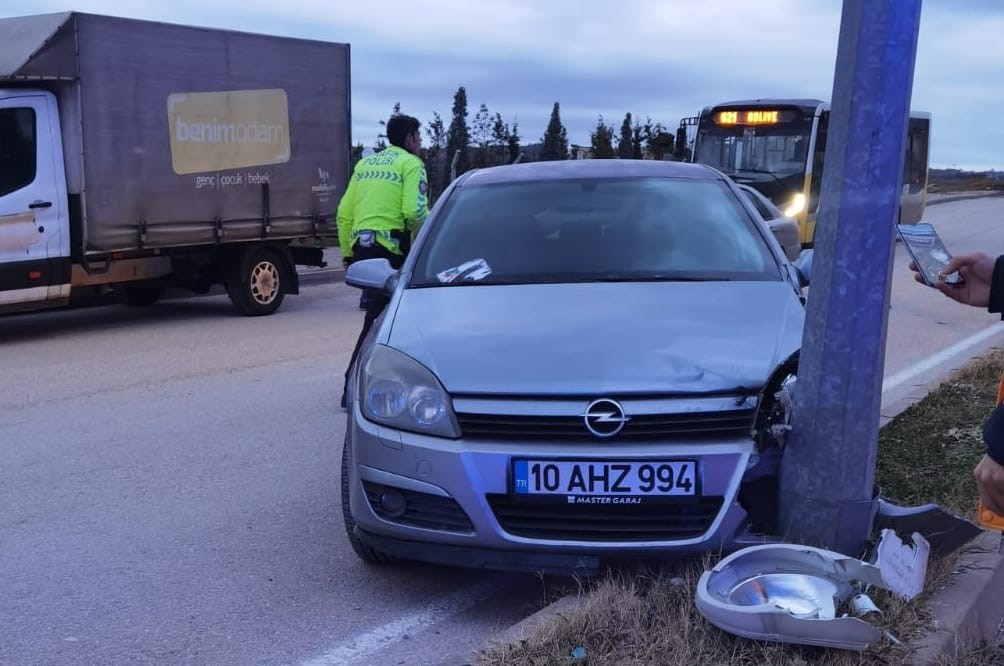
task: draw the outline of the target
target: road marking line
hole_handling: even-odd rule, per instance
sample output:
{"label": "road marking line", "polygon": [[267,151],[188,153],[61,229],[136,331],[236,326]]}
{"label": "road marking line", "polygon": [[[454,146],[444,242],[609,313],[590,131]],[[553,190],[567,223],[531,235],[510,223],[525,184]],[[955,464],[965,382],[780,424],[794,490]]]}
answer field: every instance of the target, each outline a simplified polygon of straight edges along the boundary
{"label": "road marking line", "polygon": [[1000,322],[956,343],[929,357],[925,360],[901,371],[883,381],[882,392],[884,394],[949,360],[953,357],[986,340],[1004,331],[1004,322]]}
{"label": "road marking line", "polygon": [[475,587],[462,590],[444,598],[434,601],[424,608],[415,612],[356,636],[313,659],[303,662],[301,666],[337,666],[359,663],[363,659],[402,640],[405,634],[433,625],[449,616],[471,607],[499,589],[498,583],[483,583]]}

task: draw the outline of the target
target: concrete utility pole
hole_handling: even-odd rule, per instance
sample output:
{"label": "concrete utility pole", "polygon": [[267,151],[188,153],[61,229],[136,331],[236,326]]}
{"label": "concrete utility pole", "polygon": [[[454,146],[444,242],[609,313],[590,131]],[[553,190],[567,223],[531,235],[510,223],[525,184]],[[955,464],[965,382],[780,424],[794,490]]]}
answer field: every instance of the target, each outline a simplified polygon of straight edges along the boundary
{"label": "concrete utility pole", "polygon": [[857,555],[870,535],[877,500],[873,494],[895,226],[897,219],[922,0],[844,0],[840,29],[821,200],[814,240],[815,248],[790,438],[780,475],[780,526],[787,539]]}

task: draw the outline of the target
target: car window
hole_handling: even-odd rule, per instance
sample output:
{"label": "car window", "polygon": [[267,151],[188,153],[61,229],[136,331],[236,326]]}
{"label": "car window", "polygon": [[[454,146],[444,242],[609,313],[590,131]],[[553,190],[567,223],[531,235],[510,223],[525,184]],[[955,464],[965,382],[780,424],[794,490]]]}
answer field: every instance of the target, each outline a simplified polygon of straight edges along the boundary
{"label": "car window", "polygon": [[753,192],[744,188],[741,189],[756,209],[765,222],[781,215],[775,215],[759,197]]}
{"label": "car window", "polygon": [[780,279],[770,252],[734,193],[721,182],[663,178],[622,178],[606,180],[566,180],[509,183],[459,187],[433,224],[417,258],[411,284],[418,287],[445,284],[561,282],[620,280],[685,280]]}

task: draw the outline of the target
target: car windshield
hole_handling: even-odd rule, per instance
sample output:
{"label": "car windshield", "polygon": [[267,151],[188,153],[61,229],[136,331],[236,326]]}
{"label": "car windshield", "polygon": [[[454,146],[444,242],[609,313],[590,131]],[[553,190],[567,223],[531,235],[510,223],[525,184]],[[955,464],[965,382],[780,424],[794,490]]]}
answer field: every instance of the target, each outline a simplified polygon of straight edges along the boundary
{"label": "car windshield", "polygon": [[765,242],[732,190],[720,181],[666,178],[625,178],[604,180],[558,180],[463,186],[452,195],[420,248],[411,282],[415,286],[625,281],[779,280],[779,273]]}

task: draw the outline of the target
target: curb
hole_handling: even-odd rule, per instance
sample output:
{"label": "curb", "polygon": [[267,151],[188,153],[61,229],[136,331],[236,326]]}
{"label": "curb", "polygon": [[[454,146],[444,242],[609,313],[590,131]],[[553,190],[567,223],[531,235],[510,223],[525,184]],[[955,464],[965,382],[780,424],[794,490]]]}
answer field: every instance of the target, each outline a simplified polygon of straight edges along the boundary
{"label": "curb", "polygon": [[573,608],[578,602],[580,598],[578,594],[570,594],[560,598],[515,624],[507,628],[501,630],[490,638],[486,643],[486,649],[497,645],[514,644],[524,639],[526,635],[534,631],[549,620]]}
{"label": "curb", "polygon": [[344,282],[345,269],[341,268],[323,268],[319,269],[313,268],[309,268],[305,270],[298,271],[300,285],[311,284],[339,283]]}
{"label": "curb", "polygon": [[1004,585],[1004,535],[994,531],[986,531],[975,539],[962,551],[950,581],[945,587],[934,592],[927,603],[934,615],[934,629],[922,639],[914,643],[916,650],[911,656],[913,664],[934,666],[944,663],[944,658],[955,660],[963,656],[967,651],[998,639],[1004,626],[1004,596],[1000,593]]}

